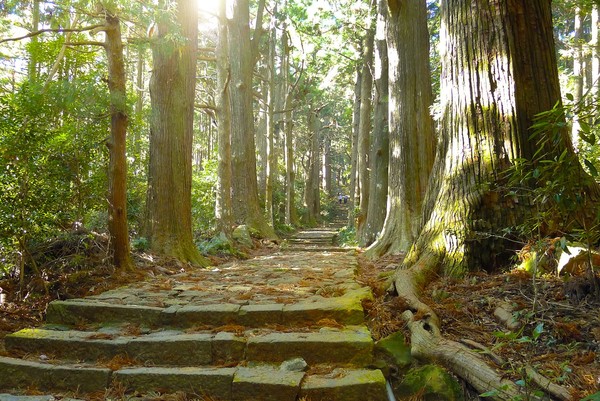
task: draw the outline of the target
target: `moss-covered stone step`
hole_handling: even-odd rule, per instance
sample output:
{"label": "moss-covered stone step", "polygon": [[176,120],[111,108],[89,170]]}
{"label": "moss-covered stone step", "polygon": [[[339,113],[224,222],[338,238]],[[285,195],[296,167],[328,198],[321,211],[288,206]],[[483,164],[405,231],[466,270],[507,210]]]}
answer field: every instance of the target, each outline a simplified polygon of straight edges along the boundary
{"label": "moss-covered stone step", "polygon": [[338,364],[351,364],[357,366],[365,366],[372,362],[373,341],[369,331],[364,325],[339,330],[335,329],[323,329],[319,332],[305,333],[282,333],[278,332],[255,336],[248,339],[246,350],[246,359],[252,361],[282,362],[297,357],[301,357],[310,365],[325,363]]}
{"label": "moss-covered stone step", "polygon": [[64,331],[40,329],[24,329],[5,337],[5,346],[8,351],[19,351],[51,355],[57,358],[80,361],[96,361],[109,360],[118,355],[124,355],[141,363],[148,363],[161,366],[183,366],[206,365],[216,362],[240,362],[243,358],[245,341],[229,333],[224,333],[218,336],[204,333],[187,334],[169,331],[134,337],[111,335],[104,333],[68,330]]}
{"label": "moss-covered stone step", "polygon": [[45,392],[66,391],[84,393],[103,391],[111,385],[119,385],[127,391],[172,393],[179,392],[201,395],[224,401],[294,401],[301,397],[311,400],[344,401],[386,401],[385,379],[379,370],[353,369],[337,369],[329,374],[315,376],[299,371],[290,371],[276,365],[260,365],[233,368],[221,367],[133,367],[112,371],[108,369],[83,367],[75,365],[64,366],[0,357],[0,391],[5,392],[20,389],[34,389]]}
{"label": "moss-covered stone step", "polygon": [[302,384],[299,396],[309,400],[346,401],[388,401],[386,390],[386,382],[385,378],[380,370],[358,370],[336,369],[328,375],[310,375],[306,377]]}
{"label": "moss-covered stone step", "polygon": [[25,329],[9,335],[5,338],[5,348],[10,352],[22,352],[34,355],[42,354],[65,360],[92,362],[110,360],[118,355],[125,356],[140,363],[162,366],[197,366],[221,363],[238,363],[244,360],[268,362],[280,362],[297,357],[301,357],[310,364],[325,363],[340,363],[366,367],[372,360],[373,341],[367,328],[363,326],[354,326],[343,329],[322,329],[318,332],[258,333],[248,332],[246,337],[224,332],[215,334],[209,333],[197,333],[189,334],[173,331],[164,331],[134,337],[96,332],[68,330]]}
{"label": "moss-covered stone step", "polygon": [[342,324],[359,324],[363,322],[364,314],[361,300],[371,297],[369,289],[348,291],[342,296],[327,298],[317,298],[290,304],[258,304],[242,305],[226,303],[212,304],[197,304],[175,305],[165,308],[124,304],[117,304],[95,299],[78,299],[53,301],[48,306],[46,319],[47,323],[73,325],[93,323],[129,323],[152,327],[191,327],[199,325],[220,326],[231,324],[237,324],[249,327],[258,327],[275,324],[291,325],[296,324],[303,324],[309,321],[316,322],[321,319],[333,319]]}
{"label": "moss-covered stone step", "polygon": [[106,389],[110,382],[111,372],[109,369],[105,368],[84,367],[80,365],[55,365],[12,358],[0,357],[0,390],[5,390],[17,388],[23,388],[45,390],[72,391],[91,392],[100,391]]}
{"label": "moss-covered stone step", "polygon": [[125,369],[114,372],[114,379],[123,384],[126,388],[138,391],[150,391],[173,392],[180,391],[208,396],[225,401],[295,401],[301,397],[314,401],[324,400],[331,401],[387,401],[384,377],[380,370],[336,369],[331,374],[314,376],[303,372],[288,371],[272,365],[257,366],[233,368],[142,368]]}

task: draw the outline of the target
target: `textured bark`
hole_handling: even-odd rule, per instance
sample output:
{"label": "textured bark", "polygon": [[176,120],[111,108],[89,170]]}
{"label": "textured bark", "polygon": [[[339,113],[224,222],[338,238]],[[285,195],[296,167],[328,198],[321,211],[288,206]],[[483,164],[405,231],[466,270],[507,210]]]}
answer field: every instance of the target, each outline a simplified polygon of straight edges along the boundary
{"label": "textured bark", "polygon": [[[275,66],[276,48],[276,39],[275,18],[272,17],[268,40],[267,81],[267,108],[266,112],[267,126],[266,168],[265,199],[265,211],[267,222],[274,227],[274,208],[273,204],[275,175],[276,169],[275,132],[275,119],[274,110],[276,98],[275,84],[276,76]],[[277,15],[277,6],[275,5],[274,15]]]}
{"label": "textured bark", "polygon": [[196,81],[197,37],[197,4],[192,0],[178,0],[177,19],[184,41],[173,43],[168,21],[163,20],[158,22],[158,36],[153,44],[153,55],[154,65],[150,88],[152,110],[150,140],[150,153],[148,195],[148,236],[151,247],[156,252],[201,265],[208,265],[209,261],[200,254],[194,243],[192,235],[191,209],[192,152],[195,85]]}
{"label": "textured bark", "polygon": [[359,67],[357,71],[354,92],[353,119],[352,121],[351,152],[351,162],[350,173],[349,194],[348,217],[348,227],[356,227],[355,217],[356,195],[358,185],[357,184],[358,149],[358,137],[360,120],[361,100],[361,93],[362,73]]}
{"label": "textured bark", "polygon": [[387,38],[389,65],[389,169],[387,214],[381,235],[366,252],[368,257],[376,258],[385,254],[395,254],[406,252],[418,234],[421,224],[421,211],[427,184],[433,163],[435,145],[433,120],[429,110],[432,103],[431,78],[428,59],[429,49],[429,36],[427,30],[427,13],[425,1],[411,2],[388,2],[388,15]]}
{"label": "textured bark", "polygon": [[231,128],[230,105],[230,77],[228,53],[228,30],[226,16],[226,6],[225,1],[221,1],[219,8],[219,32],[217,48],[217,85],[218,89],[217,100],[218,152],[218,171],[215,210],[215,215],[217,226],[217,230],[229,235],[233,227],[233,219],[231,185],[232,180],[231,161]]}
{"label": "textured bark", "polygon": [[276,238],[274,231],[268,224],[261,212],[258,196],[252,97],[252,89],[253,57],[251,49],[249,22],[249,9],[248,0],[232,0],[233,17],[230,21],[229,49],[230,53],[231,88],[232,166],[233,209],[235,222],[239,224],[245,224],[265,238]]}
{"label": "textured bark", "polygon": [[371,172],[370,183],[368,212],[363,231],[363,243],[366,247],[374,242],[382,229],[385,219],[388,188],[389,144],[388,107],[388,63],[386,33],[387,7],[387,0],[379,0],[377,6],[377,17],[375,41],[374,84],[375,89],[374,102],[373,132],[372,136],[373,140],[370,158],[370,168]]}
{"label": "textured bark", "polygon": [[323,142],[322,168],[321,177],[322,175],[322,187],[327,195],[331,198],[333,196],[332,181],[331,155],[331,139],[328,135],[324,135]]}
{"label": "textured bark", "polygon": [[111,113],[111,136],[109,144],[110,155],[108,180],[109,194],[109,219],[108,224],[111,240],[111,249],[113,253],[113,263],[117,268],[128,270],[133,268],[130,256],[129,237],[127,217],[127,171],[126,148],[126,136],[128,124],[126,94],[126,78],[119,18],[105,10],[106,19],[106,35],[105,46],[108,63],[108,83],[111,101],[110,109]]}
{"label": "textured bark", "polygon": [[590,46],[592,50],[592,75],[591,73],[593,87],[592,92],[594,96],[594,100],[596,101],[600,100],[600,43],[599,39],[600,27],[600,5],[595,4],[592,6],[591,17],[592,21],[591,26],[591,36]]}
{"label": "textured bark", "polygon": [[308,125],[311,130],[311,143],[310,156],[308,170],[308,176],[306,182],[304,194],[305,205],[307,209],[306,222],[309,226],[316,226],[320,218],[320,184],[319,180],[320,166],[320,128],[319,111],[311,110],[309,113],[309,118]]}
{"label": "textured bark", "polygon": [[[573,39],[574,43],[573,68],[572,82],[574,103],[580,102],[583,96],[584,88],[584,77],[585,73],[584,64],[584,58],[582,45],[583,39],[583,11],[581,7],[576,7],[574,25],[574,35]],[[574,114],[573,119],[571,137],[575,148],[578,148],[580,126],[577,114]]]}
{"label": "textured bark", "polygon": [[[135,105],[135,114],[137,118],[141,118],[143,110],[144,98],[144,74],[145,58],[147,53],[145,45],[140,44],[137,49],[136,74],[136,85],[137,97]],[[137,128],[134,133],[134,155],[133,153],[134,160],[133,164],[134,168],[134,174],[141,174],[143,160],[141,146],[142,145],[141,136],[143,130]]]}
{"label": "textured bark", "polygon": [[370,138],[372,125],[371,123],[373,80],[373,58],[374,36],[375,34],[374,27],[370,27],[364,40],[361,91],[361,97],[357,155],[357,169],[360,188],[359,213],[357,220],[357,236],[359,245],[364,246],[365,242],[363,236],[364,228],[367,216],[369,201],[369,179],[370,175],[369,168]]}
{"label": "textured bark", "polygon": [[[530,129],[535,115],[551,109],[560,99],[560,93],[552,30],[550,3],[505,0],[496,5],[466,2],[462,0],[448,0],[443,4],[442,16],[446,29],[443,34],[441,93],[442,118],[439,147],[425,210],[428,221],[415,247],[407,259],[408,264],[422,252],[433,252],[439,255],[445,274],[458,274],[478,268],[492,269],[505,262],[504,241],[496,237],[502,230],[515,225],[535,210],[503,195],[496,186],[500,184],[501,174],[518,158],[532,160],[538,145],[530,139]],[[548,143],[544,152],[551,158],[566,150],[574,165],[578,165],[566,132],[560,132],[558,136]]]}
{"label": "textured bark", "polygon": [[[459,274],[480,268],[489,269],[509,259],[502,255],[504,242],[498,234],[535,212],[535,208],[503,195],[512,189],[506,187],[503,172],[518,158],[531,160],[542,145],[541,152],[551,158],[565,152],[566,158],[581,172],[581,168],[572,150],[567,130],[546,133],[552,140],[543,145],[530,140],[530,129],[535,115],[552,108],[560,99],[551,17],[550,1],[503,0],[492,3],[463,0],[444,0],[441,7],[442,24],[441,129],[436,158],[424,206],[427,223],[395,276],[395,286],[399,296],[405,299],[409,308],[403,315],[411,332],[411,353],[421,359],[437,361],[465,379],[480,392],[497,390],[496,399],[507,400],[521,395],[512,383],[506,381],[487,366],[481,357],[440,336],[439,321],[434,312],[419,299],[419,291],[438,274]],[[595,194],[596,185],[589,180],[581,182],[583,189]]]}
{"label": "textured bark", "polygon": [[283,20],[283,32],[281,36],[282,58],[282,86],[284,90],[282,95],[284,99],[283,108],[285,111],[283,123],[283,131],[285,142],[285,163],[286,167],[285,180],[286,195],[285,200],[285,223],[289,225],[298,225],[298,218],[295,203],[295,177],[294,154],[293,135],[292,102],[293,96],[289,80],[289,61],[290,47],[288,42],[288,38],[286,22]]}

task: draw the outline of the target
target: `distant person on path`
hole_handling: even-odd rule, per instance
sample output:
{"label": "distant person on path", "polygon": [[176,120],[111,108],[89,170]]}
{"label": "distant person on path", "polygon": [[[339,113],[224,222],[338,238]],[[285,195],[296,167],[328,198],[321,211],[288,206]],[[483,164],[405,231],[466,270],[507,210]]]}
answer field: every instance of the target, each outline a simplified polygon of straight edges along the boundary
{"label": "distant person on path", "polygon": [[339,191],[338,193],[338,203],[341,204],[344,198],[344,197]]}

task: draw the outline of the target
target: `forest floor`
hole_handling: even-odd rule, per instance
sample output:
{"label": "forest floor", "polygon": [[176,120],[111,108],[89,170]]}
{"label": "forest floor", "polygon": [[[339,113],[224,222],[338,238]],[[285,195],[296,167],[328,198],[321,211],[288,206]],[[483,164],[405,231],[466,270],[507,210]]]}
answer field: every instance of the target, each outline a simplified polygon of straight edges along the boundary
{"label": "forest floor", "polygon": [[[565,296],[563,280],[554,276],[542,277],[533,281],[530,275],[517,271],[498,274],[477,273],[461,280],[440,278],[430,284],[423,295],[424,299],[441,319],[444,336],[472,347],[480,347],[482,354],[492,356],[488,361],[507,377],[526,387],[530,386],[524,372],[527,365],[556,383],[569,388],[575,401],[600,390],[600,300],[587,297],[576,303]],[[0,281],[0,350],[3,336],[23,328],[39,325],[43,320],[47,304],[53,300],[88,296],[150,277],[168,277],[190,268],[180,263],[143,253],[135,254],[137,270],[135,274],[121,274],[110,267],[101,238],[95,237],[88,245],[75,247],[66,242],[60,246],[53,244],[54,262],[40,265],[40,274],[37,279],[27,279],[22,299],[18,298],[20,283],[17,277],[9,277]],[[378,339],[405,328],[398,311],[398,300],[386,293],[389,276],[402,258],[381,258],[375,263],[361,259],[360,281],[371,286],[376,296],[372,304],[366,305],[373,336]],[[500,304],[507,304],[512,308],[519,327],[511,331],[494,317],[494,312]],[[249,257],[271,254],[278,249],[274,244],[256,244],[257,248],[249,253]],[[212,259],[215,265],[230,261],[229,257]],[[40,284],[42,278],[48,291]]]}

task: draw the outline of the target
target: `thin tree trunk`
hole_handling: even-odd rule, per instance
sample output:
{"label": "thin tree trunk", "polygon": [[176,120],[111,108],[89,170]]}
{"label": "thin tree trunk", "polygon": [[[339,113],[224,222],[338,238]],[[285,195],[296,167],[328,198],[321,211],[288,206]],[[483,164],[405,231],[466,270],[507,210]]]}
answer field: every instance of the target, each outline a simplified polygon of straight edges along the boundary
{"label": "thin tree trunk", "polygon": [[120,25],[120,19],[105,9],[106,21],[107,26],[105,30],[106,36],[105,46],[108,62],[108,81],[111,103],[111,137],[108,145],[110,150],[109,173],[109,218],[108,225],[111,238],[111,249],[113,253],[113,263],[118,268],[130,271],[133,267],[130,256],[129,238],[127,216],[127,171],[126,148],[126,137],[128,122],[127,112],[126,79]]}
{"label": "thin tree trunk", "polygon": [[[142,116],[144,100],[144,72],[146,49],[143,45],[138,45],[138,57],[136,65],[136,85],[137,97],[135,105],[135,112],[137,119]],[[134,133],[134,173],[137,174],[141,173],[142,164],[141,139],[141,129],[137,129]]]}
{"label": "thin tree trunk", "polygon": [[311,131],[311,144],[309,164],[307,173],[308,175],[306,182],[304,199],[307,210],[306,223],[310,226],[315,226],[318,222],[320,218],[320,182],[319,178],[320,174],[320,131],[319,110],[309,110],[308,126]]}
{"label": "thin tree trunk", "polygon": [[[28,78],[30,82],[34,82],[37,78],[38,64],[38,59],[37,57],[38,51],[37,47],[39,38],[35,34],[30,40],[31,45],[29,54],[30,58],[28,64]],[[36,32],[39,30],[40,16],[40,0],[32,0],[32,17],[31,32]]]}
{"label": "thin tree trunk", "polygon": [[[265,200],[265,210],[267,221],[274,228],[274,208],[273,204],[274,190],[274,185],[276,169],[275,134],[275,124],[274,107],[276,96],[275,87],[276,73],[275,69],[276,45],[276,32],[275,17],[273,16],[271,22],[271,27],[269,37],[269,46],[267,66],[268,73],[267,92],[267,138],[266,171]],[[275,4],[274,15],[277,15],[277,7]]]}
{"label": "thin tree trunk", "polygon": [[592,88],[593,98],[596,103],[600,100],[600,40],[599,36],[600,32],[600,5],[596,4],[592,5],[591,20],[591,36],[592,34],[590,45],[592,53]]}
{"label": "thin tree trunk", "polygon": [[[572,78],[573,82],[573,95],[575,103],[579,103],[583,97],[584,85],[584,61],[582,45],[583,37],[583,11],[581,7],[576,7],[574,25],[574,39],[573,74]],[[575,148],[577,148],[579,143],[579,131],[580,129],[579,118],[576,113],[573,117],[572,131],[571,136]]]}
{"label": "thin tree trunk", "polygon": [[375,77],[374,119],[373,138],[370,160],[370,166],[371,174],[369,194],[369,204],[366,222],[363,231],[363,243],[366,247],[375,241],[383,226],[385,220],[388,188],[389,148],[388,105],[388,63],[386,33],[387,7],[387,0],[378,0],[377,9],[377,17],[375,43],[375,61],[374,65]]}
{"label": "thin tree trunk", "polygon": [[323,141],[322,171],[322,186],[324,190],[328,197],[333,197],[332,180],[331,155],[331,138],[327,135],[325,135]]}
{"label": "thin tree trunk", "polygon": [[232,199],[231,188],[232,177],[231,164],[231,128],[230,105],[230,75],[228,57],[228,30],[226,14],[226,6],[225,1],[221,1],[219,8],[219,31],[217,49],[217,80],[218,92],[217,96],[218,108],[216,115],[218,128],[218,165],[217,184],[215,208],[215,214],[217,230],[228,235],[232,232],[233,225]]}
{"label": "thin tree trunk", "polygon": [[427,11],[425,2],[421,1],[401,4],[395,1],[388,1],[389,15],[387,30],[387,39],[389,63],[389,133],[389,168],[387,212],[381,236],[371,246],[366,253],[367,257],[376,258],[386,254],[396,254],[406,252],[420,231],[421,211],[426,189],[434,158],[435,141],[433,120],[429,112],[432,102],[431,77],[428,58],[429,50],[429,36],[427,30]]}
{"label": "thin tree trunk", "polygon": [[360,119],[361,101],[361,93],[362,73],[360,68],[357,68],[356,78],[354,92],[353,117],[352,123],[351,148],[351,163],[350,174],[349,193],[348,216],[348,227],[356,227],[355,214],[356,199],[357,181],[358,153],[358,143]]}

